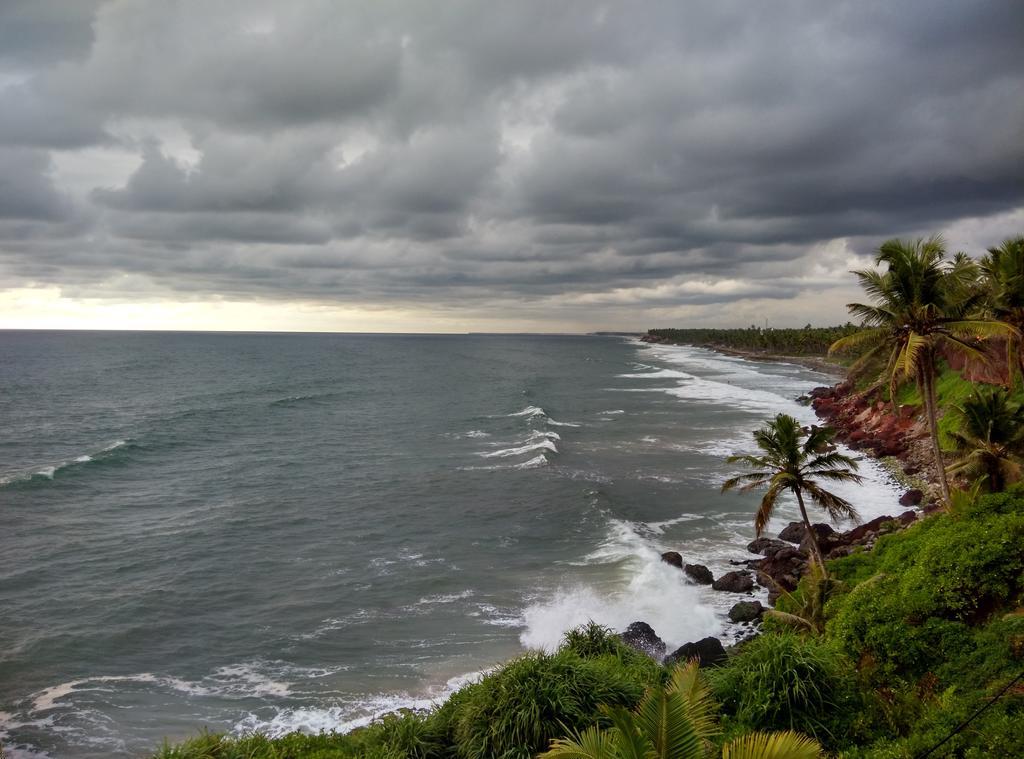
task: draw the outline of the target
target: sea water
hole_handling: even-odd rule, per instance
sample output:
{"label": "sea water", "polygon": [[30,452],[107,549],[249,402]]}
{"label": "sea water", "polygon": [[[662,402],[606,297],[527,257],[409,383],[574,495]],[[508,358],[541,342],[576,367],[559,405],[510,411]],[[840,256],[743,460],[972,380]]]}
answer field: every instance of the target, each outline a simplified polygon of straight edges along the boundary
{"label": "sea water", "polygon": [[[751,431],[781,410],[811,423],[814,414],[794,399],[830,379],[798,365],[747,361],[696,348],[646,345],[632,338],[585,336],[469,336],[0,332],[0,742],[11,757],[138,757],[205,728],[232,733],[345,730],[399,706],[426,706],[526,648],[553,650],[565,630],[591,620],[619,630],[637,619],[650,623],[671,648],[707,636],[736,636],[724,613],[740,597],[689,584],[683,573],[659,560],[670,549],[721,574],[747,553],[758,496],[718,493],[723,480],[738,471],[724,457],[751,449]],[[897,491],[876,463],[862,459],[863,486],[837,486],[869,518],[896,510]],[[795,505],[783,499],[773,529],[796,517]]]}

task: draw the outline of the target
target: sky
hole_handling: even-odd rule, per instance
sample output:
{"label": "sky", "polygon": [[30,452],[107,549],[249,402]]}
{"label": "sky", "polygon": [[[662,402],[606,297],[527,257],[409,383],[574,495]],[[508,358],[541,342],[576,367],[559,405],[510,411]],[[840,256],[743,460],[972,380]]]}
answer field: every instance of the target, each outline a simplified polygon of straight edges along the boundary
{"label": "sky", "polygon": [[884,239],[943,234],[950,249],[978,254],[1024,228],[1024,3],[1014,0],[616,2],[527,0],[521,2],[261,0],[0,0],[0,328],[187,329],[423,332],[644,330],[655,327],[833,324],[847,321],[845,303],[860,298],[849,270],[870,265],[872,252]]}

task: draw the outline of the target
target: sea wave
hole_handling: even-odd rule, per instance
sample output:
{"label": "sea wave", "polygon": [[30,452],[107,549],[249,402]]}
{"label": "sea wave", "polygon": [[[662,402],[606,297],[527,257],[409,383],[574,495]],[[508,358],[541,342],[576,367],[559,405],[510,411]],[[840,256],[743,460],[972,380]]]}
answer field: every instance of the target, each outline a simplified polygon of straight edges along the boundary
{"label": "sea wave", "polygon": [[557,648],[567,630],[592,621],[621,631],[636,620],[650,623],[671,649],[689,641],[720,633],[723,625],[715,610],[702,602],[696,588],[688,583],[683,573],[661,560],[660,552],[652,542],[639,534],[636,525],[624,520],[610,519],[606,539],[583,560],[588,564],[617,564],[622,568],[618,580],[608,586],[578,584],[558,588],[545,598],[535,600],[523,612],[523,630],[519,638],[525,647],[551,651]]}
{"label": "sea wave", "polygon": [[14,486],[32,483],[39,483],[54,480],[57,476],[70,470],[87,464],[109,460],[114,452],[129,446],[132,441],[124,440],[117,440],[92,452],[56,463],[29,470],[8,475],[0,478],[0,487]]}
{"label": "sea wave", "polygon": [[384,715],[401,709],[424,710],[432,708],[466,685],[476,682],[492,670],[488,669],[459,675],[448,679],[443,685],[430,687],[422,694],[404,693],[374,695],[346,704],[319,708],[313,707],[292,708],[279,710],[269,719],[250,712],[234,725],[232,732],[237,735],[250,734],[256,732],[272,737],[278,737],[296,731],[312,734],[331,731],[346,732],[369,724],[374,720]]}
{"label": "sea wave", "polygon": [[487,451],[477,452],[477,455],[483,458],[502,458],[516,456],[540,450],[546,450],[554,453],[558,453],[558,449],[553,441],[548,438],[541,440],[541,441],[493,451]]}

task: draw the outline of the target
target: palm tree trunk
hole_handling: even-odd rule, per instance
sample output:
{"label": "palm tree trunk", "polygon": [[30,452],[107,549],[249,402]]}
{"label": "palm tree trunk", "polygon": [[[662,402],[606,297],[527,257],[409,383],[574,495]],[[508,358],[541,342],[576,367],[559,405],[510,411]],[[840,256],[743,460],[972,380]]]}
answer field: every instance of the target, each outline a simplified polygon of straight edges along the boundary
{"label": "palm tree trunk", "polygon": [[937,424],[937,404],[935,392],[934,378],[935,370],[933,357],[929,355],[921,363],[918,374],[918,389],[924,401],[929,428],[935,465],[944,502],[947,506],[950,501],[950,494],[947,476],[939,442],[939,432]]}
{"label": "palm tree trunk", "polygon": [[822,571],[823,575],[827,577],[827,573],[825,569],[824,560],[817,538],[817,535],[812,526],[807,513],[801,491],[796,489],[795,492],[802,518],[811,547],[812,559],[818,564]]}

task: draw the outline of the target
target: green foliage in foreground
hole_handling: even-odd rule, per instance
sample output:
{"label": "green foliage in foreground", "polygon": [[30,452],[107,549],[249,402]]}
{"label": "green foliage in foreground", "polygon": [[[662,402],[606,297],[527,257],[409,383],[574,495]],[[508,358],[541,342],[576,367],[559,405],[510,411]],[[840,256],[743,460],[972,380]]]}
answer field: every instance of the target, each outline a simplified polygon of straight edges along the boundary
{"label": "green foliage in foreground", "polygon": [[[713,739],[719,744],[756,731],[793,729],[815,737],[837,756],[852,759],[912,759],[945,738],[1024,670],[1024,486],[989,496],[880,539],[874,549],[828,563],[837,584],[824,609],[824,634],[797,633],[767,621],[763,634],[737,648],[726,665],[707,674],[715,696],[721,703],[723,734]],[[532,653],[513,660],[429,712],[393,714],[345,735],[228,738],[206,734],[157,753],[157,759],[464,759],[530,757],[548,749],[553,739],[580,737],[590,728],[611,728],[611,714],[634,710],[647,690],[664,686],[671,675],[652,661],[622,645],[608,630],[593,626],[572,632],[555,654]],[[963,757],[1024,756],[1024,687],[1019,683],[944,745],[937,755]]]}
{"label": "green foliage in foreground", "polygon": [[745,729],[772,730],[793,730],[811,735],[826,744],[834,744],[849,731],[851,722],[856,719],[861,707],[851,664],[834,645],[819,638],[805,638],[791,632],[759,635],[743,647],[727,666],[712,671],[711,678],[715,693],[723,702],[723,708],[734,717],[734,723]]}
{"label": "green foliage in foreground", "polygon": [[[695,661],[674,670],[669,684],[651,686],[634,712],[620,708],[604,710],[611,724],[608,728],[593,726],[582,732],[572,732],[570,737],[553,741],[549,751],[541,755],[542,759],[708,759],[711,742],[720,733],[715,714],[716,705]],[[722,759],[819,759],[823,749],[815,740],[791,731],[750,733],[726,743],[721,750]]]}

